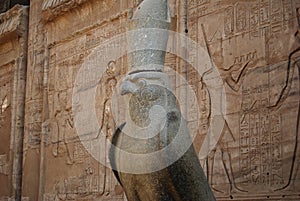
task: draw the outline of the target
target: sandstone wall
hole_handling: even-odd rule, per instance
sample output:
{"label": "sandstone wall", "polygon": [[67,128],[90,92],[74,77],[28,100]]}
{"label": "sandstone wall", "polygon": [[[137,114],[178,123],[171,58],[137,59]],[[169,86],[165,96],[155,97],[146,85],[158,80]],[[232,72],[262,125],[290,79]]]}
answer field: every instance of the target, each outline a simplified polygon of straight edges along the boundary
{"label": "sandstone wall", "polygon": [[[181,108],[187,119],[191,133],[195,136],[194,144],[210,184],[218,200],[300,200],[300,176],[298,171],[300,159],[299,132],[300,111],[299,94],[299,54],[296,50],[300,45],[296,33],[299,28],[299,16],[300,0],[169,0],[172,13],[172,22],[171,29],[196,42],[196,48],[189,47],[187,40],[169,40],[169,46],[174,48],[185,58],[169,53],[166,59],[166,65],[179,102],[184,103]],[[78,72],[95,48],[126,31],[126,22],[140,1],[136,0],[31,0],[28,25],[27,8],[18,6],[0,15],[0,173],[0,200],[17,197],[32,201],[41,200],[48,201],[57,200],[126,200],[121,187],[117,182],[110,169],[101,164],[91,155],[92,145],[88,148],[77,133],[74,119],[72,94]],[[127,71],[127,60],[126,55],[111,61],[104,49],[101,53],[106,64],[100,67],[104,71],[112,66],[116,69],[116,73],[88,74],[83,82],[99,78],[95,108],[100,126],[110,137],[116,126],[112,120],[114,106],[109,104],[112,100],[113,93],[112,89]],[[107,161],[107,153],[102,148],[97,151],[97,157]],[[180,77],[190,85],[197,98],[182,88],[185,84]],[[210,68],[201,71],[203,63],[209,63],[218,73],[213,75]],[[217,83],[223,94],[215,95],[212,83]],[[216,128],[217,136],[209,137],[211,128]],[[208,142],[212,144],[207,154],[203,148]],[[207,58],[197,58],[202,50],[206,53]],[[24,75],[27,66],[26,91]],[[22,196],[18,194],[22,184]],[[117,118],[123,119],[120,111]],[[127,48],[121,45],[121,51]],[[29,33],[27,41],[26,29]]]}
{"label": "sandstone wall", "polygon": [[[297,173],[299,162],[299,148],[298,144],[299,128],[299,81],[298,52],[292,52],[299,47],[299,42],[295,35],[299,27],[297,10],[300,1],[271,0],[251,1],[215,1],[211,0],[195,1],[189,0],[187,4],[187,19],[188,35],[193,39],[199,42],[209,53],[223,80],[226,94],[225,124],[216,146],[203,162],[210,183],[218,200],[299,200],[299,177]],[[200,114],[207,118],[212,110],[206,109]],[[213,107],[213,99],[207,104]],[[210,98],[205,94],[204,99]],[[189,79],[194,79],[192,75]]]}
{"label": "sandstone wall", "polygon": [[0,200],[5,200],[11,197],[16,197],[21,196],[22,159],[24,128],[24,107],[25,89],[27,54],[27,42],[28,20],[28,7],[16,6],[6,12],[0,15],[0,53],[1,57],[0,66],[0,182]]}

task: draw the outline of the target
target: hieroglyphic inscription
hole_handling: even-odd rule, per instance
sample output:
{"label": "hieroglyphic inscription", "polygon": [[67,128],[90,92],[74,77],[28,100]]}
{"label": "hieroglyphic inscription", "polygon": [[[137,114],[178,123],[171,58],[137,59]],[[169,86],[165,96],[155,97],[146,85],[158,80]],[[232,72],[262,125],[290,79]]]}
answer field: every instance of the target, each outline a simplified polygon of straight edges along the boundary
{"label": "hieroglyphic inscription", "polygon": [[[127,66],[123,65],[116,65],[116,62],[107,59],[113,55],[106,53],[112,48],[126,48],[123,41],[106,42],[113,37],[125,32],[125,24],[120,23],[123,19],[119,20],[114,20],[108,23],[104,23],[92,29],[88,29],[77,35],[70,40],[64,40],[50,45],[49,66],[49,114],[51,122],[50,143],[46,148],[46,158],[52,162],[60,161],[62,165],[62,172],[55,174],[56,181],[48,184],[49,187],[44,196],[44,200],[73,200],[104,197],[121,198],[123,193],[122,189],[118,184],[111,170],[94,161],[92,157],[88,152],[91,148],[83,146],[80,141],[73,122],[73,115],[74,110],[80,110],[80,106],[76,101],[72,102],[72,94],[74,85],[77,84],[82,91],[87,90],[93,87],[100,89],[106,88],[96,102],[101,104],[102,109],[99,113],[100,119],[99,123],[104,132],[110,137],[114,131],[115,127],[112,123],[113,119],[111,115],[111,97],[117,81],[109,75],[103,84],[101,78],[107,76],[104,71],[101,75],[101,70],[106,68],[115,71],[119,74]],[[51,164],[44,174],[46,178],[51,176]],[[103,158],[106,154],[102,146],[99,152],[99,157]],[[97,59],[91,58],[90,54],[97,50]],[[106,2],[115,4],[118,1],[102,1]],[[78,76],[78,72],[83,69],[82,76]],[[64,175],[70,169],[73,174]],[[85,122],[80,122],[80,124],[85,124]]]}
{"label": "hieroglyphic inscription", "polygon": [[190,12],[189,16],[191,19],[207,15],[216,11],[220,8],[220,0],[202,0],[196,1],[198,0],[191,0],[187,2],[188,4],[189,14]]}
{"label": "hieroglyphic inscription", "polygon": [[259,10],[259,6],[258,1],[256,1],[250,5],[250,27],[251,35],[254,37],[258,37],[259,33],[258,26],[259,28],[259,15],[260,11]]}
{"label": "hieroglyphic inscription", "polygon": [[[236,140],[228,143],[228,155],[233,158],[230,164],[217,164],[226,154],[227,149],[222,150],[220,155],[217,150],[214,157],[215,163],[210,164],[209,159],[204,166],[208,171],[208,178],[215,189],[218,197],[222,197],[225,192],[230,193],[221,183],[226,185],[231,183],[237,187],[230,191],[233,197],[224,199],[244,200],[235,197],[235,195],[242,195],[242,191],[255,192],[253,199],[258,199],[257,194],[264,194],[269,197],[287,187],[292,187],[291,183],[299,181],[288,178],[296,178],[295,174],[291,176],[291,164],[294,164],[292,157],[295,144],[295,124],[297,117],[297,107],[295,101],[287,94],[283,94],[281,106],[271,109],[278,99],[285,85],[288,91],[292,84],[285,84],[285,80],[291,79],[292,73],[286,72],[287,63],[279,67],[284,71],[280,72],[270,67],[260,67],[268,65],[272,66],[288,59],[289,53],[294,50],[295,46],[294,34],[297,29],[296,9],[300,6],[299,1],[283,0],[261,0],[227,1],[205,1],[205,3],[188,0],[188,36],[196,41],[210,53],[211,58],[224,80],[225,87],[229,86],[227,108],[230,117],[226,120],[233,136]],[[207,101],[200,101],[201,133],[205,133],[210,122],[205,123],[209,109],[206,105]],[[229,178],[226,182],[224,178],[214,181],[212,177],[221,173]],[[201,31],[201,26],[207,36],[206,42]],[[291,96],[295,96],[297,90],[295,86],[294,92],[291,92]],[[232,169],[234,175],[230,177],[230,168]],[[198,96],[207,91],[198,89],[202,92]],[[259,72],[253,69],[264,69]],[[218,195],[218,190],[224,192]],[[225,172],[221,172],[224,165]],[[252,71],[258,76],[253,76]],[[187,79],[193,79],[192,75]],[[290,77],[285,76],[290,73]],[[291,119],[287,122],[287,117]],[[201,66],[200,62],[197,66]]]}
{"label": "hieroglyphic inscription", "polygon": [[119,199],[123,198],[123,193],[122,189],[114,177],[113,173],[110,170],[107,175],[103,175],[103,174],[100,170],[101,168],[99,164],[95,166],[87,166],[84,168],[76,176],[62,177],[56,181],[53,187],[53,192],[44,194],[44,200],[50,201],[55,200],[84,200],[88,198],[105,196],[104,200],[110,198]]}
{"label": "hieroglyphic inscription", "polygon": [[210,3],[212,1],[210,0],[193,0],[189,1],[189,8],[193,8],[205,5]]}
{"label": "hieroglyphic inscription", "polygon": [[32,101],[27,103],[27,115],[26,113],[27,120],[27,124],[25,128],[27,130],[27,134],[25,137],[25,141],[29,147],[35,148],[39,146],[41,138],[40,134],[42,129],[41,124],[39,121],[41,119],[42,113],[42,105],[40,102],[36,101]]}
{"label": "hieroglyphic inscription", "polygon": [[248,22],[249,22],[247,10],[247,5],[239,3],[236,7],[236,31],[239,32],[243,32],[248,29]]}
{"label": "hieroglyphic inscription", "polygon": [[56,196],[55,194],[56,199],[61,200],[72,200],[76,199],[79,195],[86,195],[91,194],[98,193],[102,190],[99,187],[100,175],[98,175],[96,170],[92,168],[86,168],[82,174],[78,176],[70,177],[61,181],[57,182],[55,186]]}
{"label": "hieroglyphic inscription", "polygon": [[270,153],[272,157],[271,161],[270,161],[272,165],[271,165],[270,169],[271,173],[270,175],[274,178],[270,178],[270,185],[273,186],[278,186],[282,185],[283,180],[282,176],[282,170],[283,172],[282,165],[282,157],[283,159],[281,143],[282,142],[281,129],[281,117],[277,114],[272,114],[270,120],[271,141],[271,148]]}
{"label": "hieroglyphic inscription", "polygon": [[270,3],[270,7],[271,13],[270,15],[272,23],[271,24],[271,29],[272,33],[276,33],[281,31],[282,29],[282,20],[283,8],[280,1],[276,0],[272,0]]}
{"label": "hieroglyphic inscription", "polygon": [[283,29],[287,31],[290,29],[290,20],[292,19],[293,15],[293,11],[292,2],[294,1],[290,0],[282,0],[283,10],[283,27],[284,25]]}
{"label": "hieroglyphic inscription", "polygon": [[259,12],[259,19],[260,25],[264,26],[265,25],[269,23],[270,13],[269,14],[270,8],[269,10],[270,4],[270,0],[259,0],[260,9]]}
{"label": "hieroglyphic inscription", "polygon": [[224,32],[226,36],[229,36],[233,34],[234,32],[234,7],[229,7],[225,9],[224,24]]}
{"label": "hieroglyphic inscription", "polygon": [[233,6],[229,6],[224,9],[224,31],[225,37],[229,37],[229,36],[247,32],[250,32],[252,37],[260,37],[289,31],[292,25],[293,21],[294,13],[292,7],[292,0],[253,0],[255,1],[241,2]]}
{"label": "hieroglyphic inscription", "polygon": [[[240,151],[240,170],[243,175],[243,178],[244,184],[248,184],[250,180],[250,176],[251,175],[247,174],[250,164],[250,148],[249,144],[250,140],[250,131],[249,133],[250,127],[248,126],[250,126],[249,116],[244,116],[240,121],[240,143],[239,147]],[[244,92],[243,93],[243,97],[245,97],[245,98],[250,95],[246,91]]]}
{"label": "hieroglyphic inscription", "polygon": [[73,154],[73,162],[78,164],[80,163],[84,163],[85,161],[86,155],[87,157],[86,151],[82,144],[78,142],[78,143],[75,144]]}
{"label": "hieroglyphic inscription", "polygon": [[255,76],[259,75],[260,82],[243,85],[242,94],[242,112],[240,118],[240,170],[244,178],[244,187],[251,185],[255,185],[268,186],[271,190],[283,184],[284,182],[282,164],[282,150],[281,143],[282,139],[281,128],[281,115],[279,111],[269,109],[270,105],[270,88],[268,74],[261,69],[258,73],[256,70]]}
{"label": "hieroglyphic inscription", "polygon": [[91,32],[87,33],[86,40],[86,47],[87,49],[94,48],[109,39],[120,34],[125,33],[126,30],[125,27],[119,27],[121,26],[119,22],[117,21],[113,21],[110,26],[105,25],[99,29],[93,30],[93,32]]}

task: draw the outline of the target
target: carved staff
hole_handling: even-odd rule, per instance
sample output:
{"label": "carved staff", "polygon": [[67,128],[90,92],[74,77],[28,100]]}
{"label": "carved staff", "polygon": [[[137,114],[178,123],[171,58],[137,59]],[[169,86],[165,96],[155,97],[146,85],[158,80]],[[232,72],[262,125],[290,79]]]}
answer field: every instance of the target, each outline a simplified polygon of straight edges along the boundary
{"label": "carved staff", "polygon": [[185,122],[182,117],[174,94],[170,91],[168,76],[163,72],[163,68],[165,59],[165,53],[168,40],[168,31],[171,19],[167,0],[144,0],[137,9],[129,23],[128,45],[130,69],[128,74],[123,80],[120,86],[122,95],[126,96],[128,103],[126,123],[117,129],[113,137],[112,142],[118,149],[111,149],[110,156],[110,160],[116,176],[123,187],[129,201],[197,201],[214,201],[215,199],[204,174],[192,144],[192,140]]}

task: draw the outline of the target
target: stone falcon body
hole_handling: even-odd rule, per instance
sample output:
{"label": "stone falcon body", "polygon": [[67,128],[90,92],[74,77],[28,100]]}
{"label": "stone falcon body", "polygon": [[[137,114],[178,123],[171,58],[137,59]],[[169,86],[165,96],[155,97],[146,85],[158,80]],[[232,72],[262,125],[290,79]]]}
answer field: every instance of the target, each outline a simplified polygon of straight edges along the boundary
{"label": "stone falcon body", "polygon": [[[144,0],[139,6],[129,23],[129,30],[134,32],[129,33],[127,37],[128,42],[129,72],[120,85],[121,94],[126,97],[127,109],[126,122],[116,130],[112,139],[112,146],[110,150],[110,159],[111,165],[117,178],[123,187],[129,201],[215,201],[213,194],[207,182],[192,144],[192,140],[185,122],[181,115],[176,98],[170,88],[168,77],[163,71],[165,56],[165,51],[168,40],[168,32],[157,32],[153,29],[169,29],[170,21],[170,14],[167,0]],[[153,47],[161,47],[156,49],[148,48],[148,43]],[[152,36],[149,32],[155,32]]]}
{"label": "stone falcon body", "polygon": [[[215,199],[209,187],[192,144],[190,136],[187,128],[182,121],[182,118],[176,102],[176,98],[171,91],[165,87],[158,85],[147,84],[147,79],[143,78],[145,73],[138,73],[127,77],[127,78],[121,85],[121,91],[130,97],[129,101],[130,117],[135,124],[141,127],[147,127],[155,117],[155,115],[151,117],[151,108],[156,107],[161,107],[165,112],[166,121],[160,132],[155,135],[150,134],[151,138],[139,139],[139,131],[133,131],[128,136],[130,129],[126,129],[126,124],[123,124],[114,134],[112,142],[115,146],[128,153],[145,155],[161,150],[164,150],[161,155],[157,155],[156,160],[150,161],[146,164],[138,161],[132,161],[130,157],[122,160],[118,157],[121,154],[112,149],[110,155],[111,162],[116,176],[123,187],[129,201],[214,201]],[[146,173],[138,174],[122,172],[123,163],[128,163],[136,166],[140,169],[144,169],[151,170],[152,165],[154,170],[157,164],[166,164],[167,167],[160,170]],[[181,135],[182,139],[180,140],[183,145],[190,145],[185,153],[181,156],[177,149],[182,144],[178,144],[173,148],[165,150],[163,149],[167,147],[172,143],[177,135]],[[176,153],[180,156],[178,160],[168,166],[169,157],[175,157]],[[160,73],[152,73],[152,77],[156,76]],[[179,128],[183,125],[183,129]]]}

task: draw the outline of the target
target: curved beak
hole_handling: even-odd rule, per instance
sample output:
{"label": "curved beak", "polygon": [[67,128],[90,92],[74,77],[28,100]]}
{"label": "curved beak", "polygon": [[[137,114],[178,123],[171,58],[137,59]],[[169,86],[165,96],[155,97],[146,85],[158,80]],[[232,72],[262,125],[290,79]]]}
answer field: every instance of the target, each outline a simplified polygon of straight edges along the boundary
{"label": "curved beak", "polygon": [[122,81],[120,85],[120,89],[121,95],[125,95],[129,93],[133,94],[134,93],[138,90],[138,87],[136,86],[137,85],[128,80],[123,80],[125,81]]}

